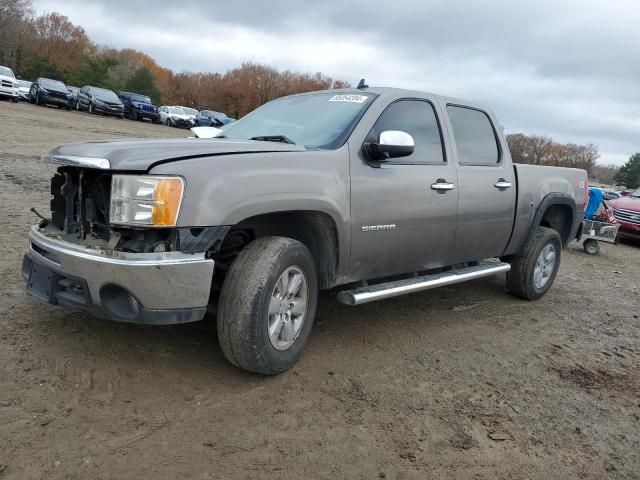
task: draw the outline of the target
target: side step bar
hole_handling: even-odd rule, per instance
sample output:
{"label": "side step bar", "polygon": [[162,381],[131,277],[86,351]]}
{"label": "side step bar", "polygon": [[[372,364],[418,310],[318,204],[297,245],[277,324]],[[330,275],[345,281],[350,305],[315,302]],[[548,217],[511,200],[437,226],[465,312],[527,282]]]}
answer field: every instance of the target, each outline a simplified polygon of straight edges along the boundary
{"label": "side step bar", "polygon": [[444,272],[368,286],[339,292],[337,298],[339,302],[352,306],[402,295],[463,282],[489,276],[503,272],[508,272],[511,268],[510,264],[499,262],[482,262],[478,265],[451,270]]}

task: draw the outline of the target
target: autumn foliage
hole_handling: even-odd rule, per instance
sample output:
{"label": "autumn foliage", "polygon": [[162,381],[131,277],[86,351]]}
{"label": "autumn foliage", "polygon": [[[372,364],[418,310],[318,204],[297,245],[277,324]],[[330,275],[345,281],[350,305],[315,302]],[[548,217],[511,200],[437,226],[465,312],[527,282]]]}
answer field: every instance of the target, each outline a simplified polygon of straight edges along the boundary
{"label": "autumn foliage", "polygon": [[530,136],[520,133],[507,135],[507,140],[513,161],[517,163],[551,166],[578,168],[586,170],[590,175],[593,173],[596,162],[600,155],[596,146],[592,144],[583,145],[571,144],[563,144],[555,142],[549,137],[537,135]]}
{"label": "autumn foliage", "polygon": [[82,86],[87,84],[119,90],[130,90],[149,95],[157,104],[181,105],[222,111],[232,117],[238,118],[268,101],[284,95],[323,89],[349,87],[345,81],[335,81],[320,73],[312,74],[278,70],[266,65],[247,63],[223,73],[210,73],[174,72],[157,64],[155,60],[145,53],[132,49],[119,50],[94,44],[81,26],[75,25],[65,16],[58,13],[47,13],[34,18],[30,0],[0,0],[0,64],[13,68],[16,73],[24,78],[31,80],[41,76],[62,80],[71,85]]}

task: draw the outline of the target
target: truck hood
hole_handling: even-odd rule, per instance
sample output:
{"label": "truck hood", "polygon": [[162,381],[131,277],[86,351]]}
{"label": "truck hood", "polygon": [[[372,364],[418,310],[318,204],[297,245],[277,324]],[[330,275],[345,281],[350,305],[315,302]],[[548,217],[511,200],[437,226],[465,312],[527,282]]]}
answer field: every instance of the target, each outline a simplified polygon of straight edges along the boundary
{"label": "truck hood", "polygon": [[88,159],[107,159],[111,170],[124,171],[147,171],[158,164],[200,157],[214,157],[238,154],[253,154],[283,152],[296,152],[307,151],[303,146],[272,142],[246,140],[220,139],[208,139],[114,140],[77,143],[67,144],[56,147],[45,158],[49,160],[70,164],[76,163],[81,166]]}
{"label": "truck hood", "polygon": [[607,201],[608,205],[609,205],[615,209],[623,209],[635,211],[640,212],[640,198],[637,198],[629,196],[625,196],[615,200]]}

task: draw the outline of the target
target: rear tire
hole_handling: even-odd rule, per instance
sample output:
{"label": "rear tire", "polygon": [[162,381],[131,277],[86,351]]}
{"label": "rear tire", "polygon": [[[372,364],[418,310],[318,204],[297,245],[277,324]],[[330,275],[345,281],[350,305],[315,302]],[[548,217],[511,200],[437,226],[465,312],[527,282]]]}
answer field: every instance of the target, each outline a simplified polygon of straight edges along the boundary
{"label": "rear tire", "polygon": [[591,239],[586,239],[583,243],[583,248],[586,253],[590,255],[598,255],[600,251],[600,249],[598,241],[590,238]]}
{"label": "rear tire", "polygon": [[534,237],[529,248],[523,255],[510,257],[511,270],[507,273],[507,286],[512,295],[528,300],[536,300],[542,297],[550,288],[555,278],[560,265],[560,258],[562,246],[560,236],[555,230],[544,227],[538,227],[534,233]]}
{"label": "rear tire", "polygon": [[243,249],[229,269],[220,294],[217,324],[219,344],[227,360],[239,367],[252,372],[268,375],[278,374],[292,367],[303,352],[310,334],[315,314],[318,294],[317,277],[314,261],[307,247],[295,240],[284,237],[260,237]]}

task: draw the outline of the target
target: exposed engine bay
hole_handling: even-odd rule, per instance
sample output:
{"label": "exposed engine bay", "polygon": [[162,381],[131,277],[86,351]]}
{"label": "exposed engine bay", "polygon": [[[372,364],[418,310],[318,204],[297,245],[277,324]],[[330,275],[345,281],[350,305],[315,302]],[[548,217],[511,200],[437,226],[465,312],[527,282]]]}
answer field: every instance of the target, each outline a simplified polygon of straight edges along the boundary
{"label": "exposed engine bay", "polygon": [[112,173],[108,171],[65,166],[58,168],[51,181],[51,220],[42,221],[41,227],[49,234],[70,242],[102,250],[142,253],[157,252],[182,251],[186,253],[202,251],[216,250],[228,231],[228,227],[186,228],[150,228],[110,225],[110,204]]}

